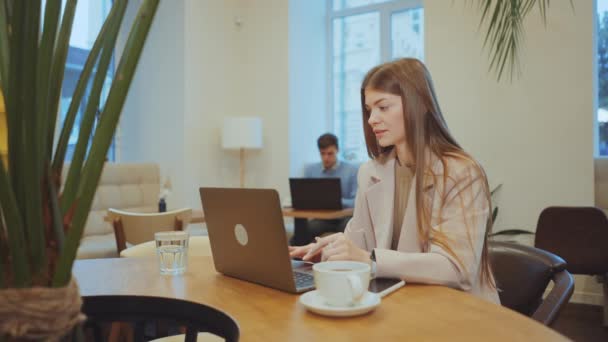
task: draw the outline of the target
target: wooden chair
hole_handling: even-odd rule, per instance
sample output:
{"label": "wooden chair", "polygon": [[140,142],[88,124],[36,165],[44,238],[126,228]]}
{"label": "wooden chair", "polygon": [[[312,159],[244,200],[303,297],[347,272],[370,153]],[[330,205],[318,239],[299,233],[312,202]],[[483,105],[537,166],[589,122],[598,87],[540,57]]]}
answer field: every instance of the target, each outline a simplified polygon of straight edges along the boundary
{"label": "wooden chair", "polygon": [[127,243],[133,245],[149,241],[154,240],[154,233],[161,231],[174,230],[182,230],[189,225],[192,214],[192,209],[188,208],[159,213],[141,213],[129,212],[111,208],[108,211],[108,216],[112,222],[115,234],[118,253],[127,248]]}
{"label": "wooden chair", "polygon": [[83,296],[82,312],[88,317],[84,325],[84,330],[88,340],[105,341],[109,338],[104,334],[104,327],[117,323],[128,324],[131,328],[133,340],[137,342],[160,337],[154,331],[150,332],[146,327],[153,327],[156,323],[170,324],[179,333],[185,332],[181,340],[190,342],[197,340],[197,335],[201,332],[206,332],[220,337],[230,342],[239,340],[240,331],[237,322],[225,313],[217,309],[201,304],[178,299],[146,296],[114,295],[107,296]]}

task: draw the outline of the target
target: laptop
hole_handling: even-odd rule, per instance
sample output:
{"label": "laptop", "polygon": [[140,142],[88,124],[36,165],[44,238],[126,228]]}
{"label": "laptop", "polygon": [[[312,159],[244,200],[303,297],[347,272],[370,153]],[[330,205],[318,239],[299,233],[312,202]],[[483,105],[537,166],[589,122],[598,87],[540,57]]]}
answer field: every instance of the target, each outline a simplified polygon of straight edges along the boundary
{"label": "laptop", "polygon": [[278,192],[272,189],[210,188],[199,188],[212,253],[216,270],[225,275],[293,293],[305,292],[314,288],[312,265],[306,262],[292,260],[289,255],[287,239]]}
{"label": "laptop", "polygon": [[314,210],[324,209],[331,210],[338,210],[342,209],[341,194],[341,187],[340,178],[289,178],[292,203],[293,209]]}

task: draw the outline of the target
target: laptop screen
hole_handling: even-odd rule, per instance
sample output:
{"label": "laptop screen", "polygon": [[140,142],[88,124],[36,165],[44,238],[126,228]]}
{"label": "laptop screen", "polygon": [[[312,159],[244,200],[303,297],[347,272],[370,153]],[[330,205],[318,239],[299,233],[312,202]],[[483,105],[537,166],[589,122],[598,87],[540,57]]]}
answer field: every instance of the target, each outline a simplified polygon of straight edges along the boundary
{"label": "laptop screen", "polygon": [[293,209],[315,210],[319,209],[338,210],[342,209],[341,194],[341,186],[339,178],[290,178],[290,187]]}

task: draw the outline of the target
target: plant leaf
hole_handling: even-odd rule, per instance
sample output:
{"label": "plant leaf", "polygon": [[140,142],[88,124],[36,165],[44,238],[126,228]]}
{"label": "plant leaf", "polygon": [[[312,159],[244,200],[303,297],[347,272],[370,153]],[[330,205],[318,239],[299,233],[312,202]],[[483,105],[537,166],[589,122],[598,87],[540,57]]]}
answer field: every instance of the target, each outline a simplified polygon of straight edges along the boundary
{"label": "plant leaf", "polygon": [[9,151],[12,183],[15,190],[17,202],[21,207],[29,255],[29,260],[33,273],[37,274],[41,272],[45,264],[45,248],[44,229],[42,217],[42,160],[38,159],[39,153],[38,120],[36,110],[37,97],[36,90],[36,78],[40,16],[40,1],[16,1],[14,5],[14,27],[12,28],[14,35],[11,39],[11,67],[7,114],[7,121],[13,121],[14,127],[9,123],[9,129],[17,129],[9,132]]}
{"label": "plant leaf", "polygon": [[77,4],[77,0],[67,0],[62,18],[60,30],[57,39],[51,67],[50,83],[51,85],[48,97],[48,102],[49,118],[47,126],[47,133],[46,137],[47,141],[47,155],[52,155],[52,150],[54,139],[55,127],[62,87],[67,57],[75,12]]}
{"label": "plant leaf", "polygon": [[58,192],[55,186],[55,182],[53,180],[53,175],[52,170],[49,165],[47,169],[47,179],[46,183],[48,187],[48,198],[50,206],[51,222],[57,246],[59,252],[63,247],[65,238],[64,234],[63,225],[63,216],[59,207]]}
{"label": "plant leaf", "polygon": [[0,162],[0,204],[6,230],[8,244],[10,245],[9,251],[11,258],[13,281],[12,287],[25,287],[30,285],[30,269],[27,260],[25,235],[23,222],[17,205],[17,201],[10,185],[10,181],[8,175],[2,162]]}
{"label": "plant leaf", "polygon": [[25,178],[25,190],[26,198],[23,204],[25,208],[25,222],[28,233],[30,257],[30,263],[35,274],[42,272],[46,265],[45,248],[45,232],[43,220],[42,198],[43,188],[43,166],[44,162],[40,157],[41,138],[38,134],[41,130],[40,126],[42,121],[40,115],[36,109],[41,97],[36,88],[37,82],[38,44],[39,40],[40,12],[41,2],[37,1],[25,1],[25,19],[23,29],[24,33],[23,52],[23,69],[16,74],[23,77],[21,93],[21,115],[25,116],[24,129],[21,133],[23,137],[25,156],[31,156],[24,159],[20,169],[22,173],[21,177]]}
{"label": "plant leaf", "polygon": [[78,246],[84,227],[103,168],[107,152],[109,148],[131,83],[148,33],[153,19],[157,9],[159,0],[144,0],[140,8],[131,30],[105,105],[99,124],[96,128],[88,158],[83,170],[82,181],[79,188],[78,197],[79,204],[74,215],[72,226],[67,235],[66,243],[60,255],[58,266],[53,281],[53,286],[61,286],[67,284],[71,276],[71,270]]}
{"label": "plant leaf", "polygon": [[[76,197],[84,160],[87,152],[96,115],[100,100],[101,93],[107,76],[107,72],[111,62],[113,52],[120,26],[126,10],[127,1],[116,1],[106,21],[108,25],[109,29],[98,36],[103,45],[96,72],[86,108],[80,124],[78,139],[66,181],[62,197],[61,206],[62,212],[66,214]],[[87,78],[91,71],[87,70]]]}
{"label": "plant leaf", "polygon": [[[504,72],[509,72],[511,81],[514,75],[519,75],[520,69],[519,52],[523,43],[524,33],[524,22],[526,17],[536,5],[538,7],[542,21],[546,25],[547,10],[551,0],[478,0],[479,8],[481,13],[480,26],[487,23],[487,29],[484,40],[483,47],[489,50],[490,64],[489,68],[495,72],[498,81],[500,81]],[[574,11],[574,1],[570,0],[571,7]]]}
{"label": "plant leaf", "polygon": [[9,37],[9,28],[8,24],[9,20],[5,1],[0,1],[0,91],[8,89],[9,71],[10,50]]}
{"label": "plant leaf", "polygon": [[38,86],[37,91],[38,99],[37,104],[38,120],[40,120],[38,127],[38,132],[40,143],[39,149],[40,155],[39,159],[46,161],[48,156],[47,151],[47,137],[48,131],[47,127],[50,121],[48,113],[49,109],[48,103],[50,91],[53,88],[50,83],[50,72],[57,31],[61,5],[61,0],[47,0],[45,9],[44,24],[38,57],[37,76],[37,82]]}

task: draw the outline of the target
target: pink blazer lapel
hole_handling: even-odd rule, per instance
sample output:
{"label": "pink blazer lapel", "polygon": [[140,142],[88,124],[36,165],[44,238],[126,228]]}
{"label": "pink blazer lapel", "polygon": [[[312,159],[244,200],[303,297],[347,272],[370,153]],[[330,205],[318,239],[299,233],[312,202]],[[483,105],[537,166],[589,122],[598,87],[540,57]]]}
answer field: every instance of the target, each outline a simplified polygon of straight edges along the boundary
{"label": "pink blazer lapel", "polygon": [[371,176],[372,185],[366,190],[366,195],[369,211],[369,215],[371,219],[376,240],[377,248],[390,249],[392,236],[395,179],[394,181],[394,166],[395,160],[394,156],[388,156],[387,160],[383,163],[376,164],[376,174]]}

